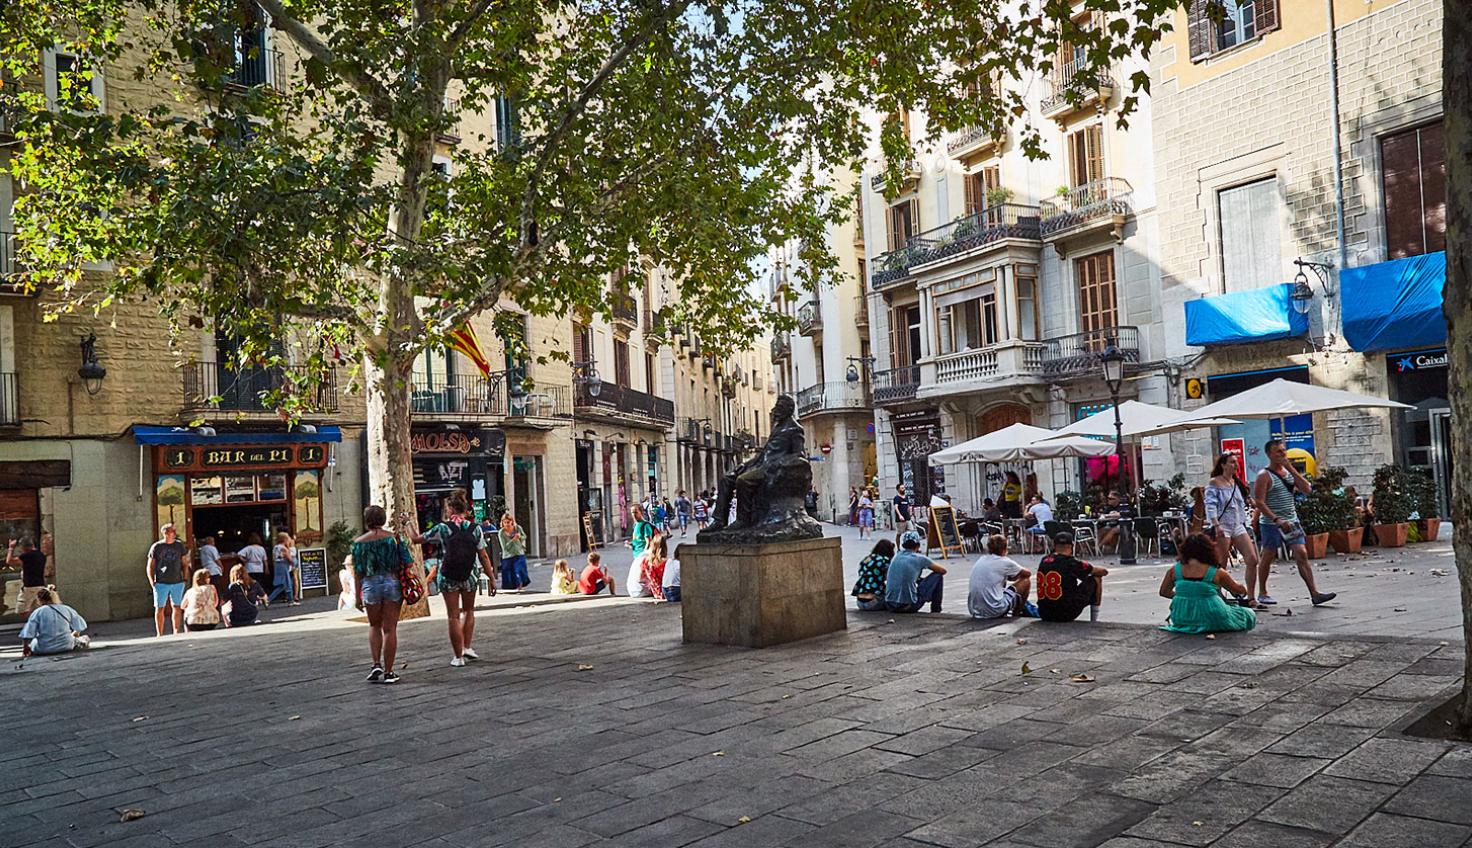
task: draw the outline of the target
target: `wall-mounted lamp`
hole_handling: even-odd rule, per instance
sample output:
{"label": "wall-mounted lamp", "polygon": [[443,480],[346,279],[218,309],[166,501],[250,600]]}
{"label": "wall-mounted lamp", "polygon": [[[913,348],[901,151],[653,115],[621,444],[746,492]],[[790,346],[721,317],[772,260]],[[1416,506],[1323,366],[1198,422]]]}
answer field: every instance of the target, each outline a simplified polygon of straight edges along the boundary
{"label": "wall-mounted lamp", "polygon": [[93,397],[99,393],[107,371],[99,364],[95,350],[96,338],[95,333],[90,333],[80,343],[82,365],[77,372],[88,394]]}
{"label": "wall-mounted lamp", "polygon": [[1294,309],[1300,314],[1306,314],[1311,310],[1314,293],[1306,269],[1312,269],[1327,297],[1329,292],[1328,285],[1328,273],[1331,267],[1327,264],[1308,261],[1300,259],[1293,260],[1298,270],[1293,281],[1293,288],[1291,298]]}

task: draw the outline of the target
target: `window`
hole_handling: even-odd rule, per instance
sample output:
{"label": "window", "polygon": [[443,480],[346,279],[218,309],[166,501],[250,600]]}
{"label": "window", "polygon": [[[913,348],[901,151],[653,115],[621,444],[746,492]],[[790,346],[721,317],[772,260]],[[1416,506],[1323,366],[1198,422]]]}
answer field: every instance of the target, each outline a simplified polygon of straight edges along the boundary
{"label": "window", "polygon": [[1220,239],[1224,291],[1233,292],[1259,288],[1282,281],[1282,259],[1280,249],[1280,227],[1276,177],[1264,179],[1218,192]]}
{"label": "window", "polygon": [[918,305],[896,307],[890,312],[891,367],[898,368],[912,365],[922,355],[920,309]]}
{"label": "window", "polygon": [[[1197,0],[1188,12],[1187,29],[1191,61],[1201,62],[1215,54],[1251,41],[1280,28],[1280,0],[1240,0]],[[1219,17],[1220,21],[1214,21],[1212,17]]]}
{"label": "window", "polygon": [[1000,190],[1000,166],[987,166],[964,176],[965,198],[965,214],[970,215],[977,214],[996,204],[991,202],[996,192]]}
{"label": "window", "polygon": [[45,92],[50,107],[54,109],[65,109],[75,112],[99,112],[103,110],[105,87],[102,66],[90,63],[77,54],[57,51],[48,51],[45,56],[44,80]]}
{"label": "window", "polygon": [[495,122],[496,136],[498,148],[504,151],[520,145],[519,123],[518,110],[514,98],[507,96],[496,96],[495,101]]}
{"label": "window", "polygon": [[1024,340],[1034,341],[1040,338],[1036,266],[1017,265],[1015,273],[1015,286],[1019,320],[1018,337]]}
{"label": "window", "polygon": [[644,355],[645,377],[645,390],[648,394],[653,395],[657,394],[655,386],[657,382],[655,359],[653,355],[647,353]]}
{"label": "window", "polygon": [[918,228],[918,199],[912,198],[906,201],[890,206],[888,212],[888,247],[890,251],[897,250],[908,245]]}
{"label": "window", "polygon": [[593,361],[594,355],[592,332],[591,327],[578,323],[573,324],[573,363],[588,363]]}
{"label": "window", "polygon": [[18,396],[15,372],[16,368],[14,352],[14,323],[12,307],[8,305],[0,305],[0,424],[19,424]]}
{"label": "window", "polygon": [[1079,293],[1079,312],[1080,332],[1093,332],[1118,326],[1113,251],[1105,251],[1075,259],[1074,267]]}
{"label": "window", "polygon": [[1069,134],[1067,142],[1068,146],[1068,155],[1069,175],[1072,187],[1077,188],[1102,179],[1104,175],[1102,144],[1102,125],[1096,123]]}
{"label": "window", "polygon": [[630,386],[630,366],[629,347],[627,341],[620,339],[614,339],[614,348],[615,381],[618,386],[626,388]]}
{"label": "window", "polygon": [[1444,250],[1446,238],[1445,148],[1442,124],[1438,122],[1385,136],[1381,140],[1382,182],[1388,258],[1394,259]]}

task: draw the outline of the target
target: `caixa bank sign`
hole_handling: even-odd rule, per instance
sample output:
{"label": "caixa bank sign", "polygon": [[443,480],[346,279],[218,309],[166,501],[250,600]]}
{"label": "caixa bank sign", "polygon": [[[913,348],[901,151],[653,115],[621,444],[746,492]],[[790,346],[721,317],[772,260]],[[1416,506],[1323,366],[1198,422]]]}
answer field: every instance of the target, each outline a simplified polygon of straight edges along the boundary
{"label": "caixa bank sign", "polygon": [[1391,360],[1396,373],[1403,373],[1442,368],[1446,368],[1448,364],[1448,354],[1446,348],[1392,355]]}

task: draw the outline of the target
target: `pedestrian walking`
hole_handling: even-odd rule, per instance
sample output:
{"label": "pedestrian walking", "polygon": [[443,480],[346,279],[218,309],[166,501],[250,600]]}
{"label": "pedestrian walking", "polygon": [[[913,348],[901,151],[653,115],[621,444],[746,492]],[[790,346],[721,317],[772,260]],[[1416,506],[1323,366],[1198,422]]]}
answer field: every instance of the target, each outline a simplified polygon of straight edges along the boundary
{"label": "pedestrian walking", "polygon": [[664,518],[663,527],[663,532],[666,537],[670,536],[677,521],[675,514],[675,507],[667,496],[663,501]]}
{"label": "pedestrian walking", "polygon": [[1248,511],[1249,491],[1240,478],[1238,457],[1232,453],[1221,453],[1212,470],[1212,476],[1204,490],[1204,524],[1214,541],[1215,551],[1214,564],[1224,564],[1230,562],[1230,552],[1234,547],[1245,562],[1244,584],[1246,592],[1238,598],[1239,604],[1254,607],[1259,606],[1253,595],[1257,585],[1260,558],[1248,524]]}
{"label": "pedestrian walking", "polygon": [[153,543],[148,552],[146,571],[153,593],[155,612],[156,636],[164,635],[165,622],[172,610],[173,633],[177,635],[183,630],[182,604],[185,587],[185,573],[189,560],[189,553],[184,544],[178,541],[175,525],[170,522],[162,526],[162,539]]}
{"label": "pedestrian walking", "polygon": [[212,582],[210,571],[201,567],[192,574],[192,586],[185,593],[183,603],[183,611],[185,627],[189,632],[214,630],[220,622],[219,599]]}
{"label": "pedestrian walking", "polygon": [[686,535],[689,522],[690,522],[692,513],[692,505],[690,500],[686,495],[685,490],[678,490],[674,504],[676,512],[678,524],[682,537]]}
{"label": "pedestrian walking", "polygon": [[[1334,599],[1337,593],[1319,591],[1307,554],[1305,533],[1296,513],[1295,493],[1308,494],[1313,486],[1287,459],[1286,448],[1281,440],[1273,439],[1265,443],[1264,451],[1271,463],[1260,471],[1254,485],[1254,501],[1259,512],[1259,529],[1262,545],[1258,571],[1258,603],[1271,606],[1277,602],[1267,593],[1267,579],[1279,547],[1287,545],[1310,595],[1311,602],[1315,607]],[[1246,586],[1250,593],[1254,587]]]}
{"label": "pedestrian walking", "polygon": [[894,521],[895,536],[896,542],[905,532],[910,529],[909,525],[912,517],[912,503],[905,486],[902,482],[896,486],[896,494],[892,500]]}
{"label": "pedestrian walking", "polygon": [[267,601],[275,601],[278,596],[284,596],[287,602],[293,606],[299,605],[295,592],[297,566],[294,540],[288,532],[282,531],[276,535],[276,543],[273,549],[273,566],[274,588]]}
{"label": "pedestrian walking", "polygon": [[520,592],[527,588],[530,584],[527,568],[525,531],[520,526],[510,512],[505,512],[501,519],[501,526],[497,533],[501,554],[501,585],[503,589]]}
{"label": "pedestrian walking", "polygon": [[809,489],[804,496],[804,507],[807,514],[816,520],[818,516],[818,509],[819,495],[815,487],[811,483]]}
{"label": "pedestrian walking", "polygon": [[495,574],[480,527],[475,523],[467,497],[463,491],[455,490],[444,500],[446,518],[424,534],[412,537],[415,544],[432,542],[439,546],[440,558],[435,578],[439,592],[446,606],[448,633],[453,655],[450,666],[463,667],[467,660],[473,661],[480,658],[471,645],[475,629],[475,601],[479,588],[476,565],[489,581],[489,593],[495,595]]}
{"label": "pedestrian walking", "polygon": [[698,529],[704,529],[708,523],[709,515],[709,506],[702,492],[693,503],[693,512],[695,521]]}
{"label": "pedestrian walking", "polygon": [[849,526],[858,526],[859,494],[858,487],[850,487],[848,511],[849,521]]}
{"label": "pedestrian walking", "polygon": [[39,594],[46,585],[45,570],[47,556],[37,548],[31,536],[27,535],[9,541],[5,563],[7,567],[20,569],[22,578],[20,587],[16,600],[17,612],[21,615],[28,615],[40,605]]}
{"label": "pedestrian walking", "polygon": [[351,552],[355,570],[356,606],[366,611],[369,625],[369,643],[372,665],[366,681],[374,683],[393,684],[400,681],[393,669],[397,651],[397,628],[403,596],[400,573],[414,561],[409,549],[401,537],[384,529],[387,519],[384,507],[371,505],[364,510],[363,517],[365,532],[352,541]]}
{"label": "pedestrian walking", "polygon": [[865,539],[867,531],[868,536],[872,537],[874,532],[874,502],[869,489],[865,488],[860,494],[858,505],[859,539]]}

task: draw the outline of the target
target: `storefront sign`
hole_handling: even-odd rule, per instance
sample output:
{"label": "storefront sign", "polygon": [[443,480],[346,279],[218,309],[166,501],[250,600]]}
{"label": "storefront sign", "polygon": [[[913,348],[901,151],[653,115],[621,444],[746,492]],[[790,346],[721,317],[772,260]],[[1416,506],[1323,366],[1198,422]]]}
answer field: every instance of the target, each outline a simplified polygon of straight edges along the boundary
{"label": "storefront sign", "polygon": [[1442,369],[1448,366],[1448,354],[1445,348],[1391,355],[1390,360],[1395,373],[1403,373],[1433,369]]}
{"label": "storefront sign", "polygon": [[283,466],[292,464],[294,460],[292,446],[235,447],[210,448],[202,449],[201,464],[206,468],[229,468],[249,466]]}
{"label": "storefront sign", "polygon": [[229,470],[280,469],[298,467],[319,468],[325,465],[327,452],[324,444],[272,444],[252,445],[191,446],[159,445],[156,449],[156,468],[170,472]]}
{"label": "storefront sign", "polygon": [[501,431],[490,429],[468,430],[416,430],[411,435],[411,451],[413,455],[428,454],[456,454],[460,455],[477,454],[488,454],[494,457],[504,455],[505,437]]}
{"label": "storefront sign", "polygon": [[328,574],[326,549],[319,547],[298,549],[297,553],[299,566],[300,588],[304,591],[314,589],[328,590]]}
{"label": "storefront sign", "polygon": [[1225,438],[1220,440],[1221,452],[1234,455],[1237,459],[1237,478],[1246,484],[1246,476],[1245,471],[1247,467],[1245,445],[1244,438]]}

